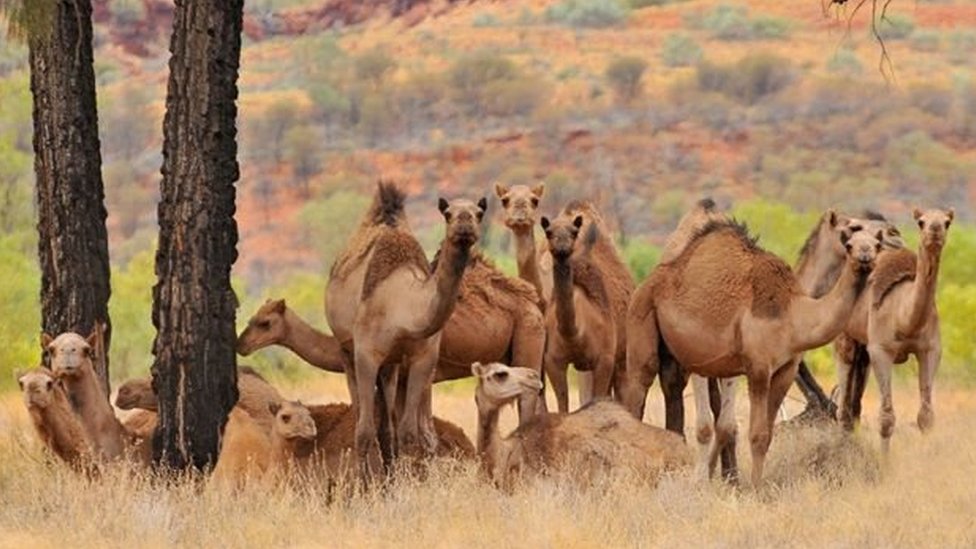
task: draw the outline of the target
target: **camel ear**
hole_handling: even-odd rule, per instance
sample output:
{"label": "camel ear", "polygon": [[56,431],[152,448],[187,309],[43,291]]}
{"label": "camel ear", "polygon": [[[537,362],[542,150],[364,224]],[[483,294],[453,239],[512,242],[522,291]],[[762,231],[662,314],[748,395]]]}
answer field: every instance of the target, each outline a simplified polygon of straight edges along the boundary
{"label": "camel ear", "polygon": [[949,208],[946,212],[947,217],[949,222],[952,222],[954,219],[954,208]]}
{"label": "camel ear", "polygon": [[20,389],[22,392],[24,388],[24,381],[23,379],[26,374],[18,370],[19,371],[15,371],[15,375]]}
{"label": "camel ear", "polygon": [[487,208],[487,201],[486,197],[482,197],[478,202],[477,204],[482,213],[486,212]]}
{"label": "camel ear", "polygon": [[486,367],[482,363],[478,362],[471,363],[471,371],[474,377],[481,377],[486,371]]}
{"label": "camel ear", "polygon": [[884,231],[879,229],[876,234],[876,238],[879,242],[883,242],[884,238]]}
{"label": "camel ear", "polygon": [[86,342],[91,349],[95,349],[98,338],[98,329],[97,325],[93,329],[90,335],[86,338]]}
{"label": "camel ear", "polygon": [[439,211],[443,214],[448,210],[449,206],[449,204],[447,200],[442,197],[441,196],[438,200],[438,205]]}
{"label": "camel ear", "polygon": [[286,303],[284,299],[279,299],[272,302],[272,306],[273,304],[272,311],[277,314],[284,314],[286,307]]}
{"label": "camel ear", "polygon": [[543,196],[545,188],[545,182],[540,182],[531,189],[532,194],[539,199]]}
{"label": "camel ear", "polygon": [[917,221],[918,220],[922,217],[923,213],[920,209],[916,208],[914,209],[913,210],[913,219]]}
{"label": "camel ear", "polygon": [[494,185],[495,195],[500,199],[504,197],[509,191],[508,187],[501,183],[497,182]]}
{"label": "camel ear", "polygon": [[279,403],[273,401],[268,403],[268,409],[272,416],[277,416],[277,414],[281,407]]}
{"label": "camel ear", "polygon": [[583,216],[581,215],[577,215],[573,222],[573,224],[577,229],[581,228],[581,227],[583,223]]}
{"label": "camel ear", "polygon": [[48,349],[53,342],[54,338],[45,332],[42,332],[41,337],[41,343],[42,349]]}
{"label": "camel ear", "polygon": [[843,245],[846,245],[849,241],[851,237],[851,233],[848,229],[844,229],[840,234],[840,240]]}
{"label": "camel ear", "polygon": [[839,217],[834,209],[829,209],[825,214],[831,227],[837,227],[839,221]]}
{"label": "camel ear", "polygon": [[542,216],[541,221],[540,219],[540,224],[543,229],[543,230],[548,232],[549,229],[551,224],[550,220],[546,216]]}

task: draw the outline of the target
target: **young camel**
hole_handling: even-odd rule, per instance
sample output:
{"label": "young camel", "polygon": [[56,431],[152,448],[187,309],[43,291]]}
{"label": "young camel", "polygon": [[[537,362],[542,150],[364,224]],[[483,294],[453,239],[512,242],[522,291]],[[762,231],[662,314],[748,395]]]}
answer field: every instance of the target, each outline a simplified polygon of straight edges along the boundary
{"label": "young camel", "polygon": [[74,332],[67,332],[53,338],[47,334],[42,334],[42,343],[50,358],[51,368],[56,377],[61,380],[73,410],[79,416],[89,438],[93,443],[96,453],[100,459],[112,460],[121,456],[124,450],[123,429],[115,415],[101,384],[96,376],[93,361],[95,332],[87,340]]}
{"label": "young camel", "polygon": [[[759,248],[743,227],[730,220],[710,223],[696,235],[676,260],[658,265],[643,284],[651,288],[637,294],[644,300],[632,302],[628,320],[628,339],[645,338],[648,344],[630,347],[627,359],[628,388],[624,397],[629,409],[636,410],[647,391],[647,382],[658,370],[658,341],[664,344],[686,371],[708,377],[747,376],[750,397],[750,441],[753,460],[752,482],[760,484],[775,414],[794,379],[801,352],[827,343],[842,331],[871,270],[881,246],[880,237],[861,232],[843,235],[848,258],[846,267],[831,292],[818,300],[803,294],[792,272],[781,259]],[[723,403],[709,459],[709,472],[713,471],[718,455],[730,437],[724,426],[734,423],[732,407]]]}
{"label": "young camel", "polygon": [[[880,432],[883,450],[888,451],[895,423],[891,386],[892,365],[904,363],[911,353],[918,359],[920,404],[917,420],[920,429],[927,432],[933,424],[932,391],[933,381],[941,359],[941,339],[938,313],[935,300],[939,268],[948,230],[954,218],[954,210],[932,210],[922,211],[916,209],[913,214],[922,235],[917,255],[905,249],[885,252],[878,259],[878,265],[871,277],[868,297],[851,317],[847,332],[854,340],[866,344],[871,364],[881,392]],[[847,427],[852,422],[847,395],[850,364],[839,360],[839,392],[842,396],[839,414]]]}
{"label": "young camel", "polygon": [[[280,405],[271,405],[271,411],[276,418],[272,432],[272,452],[271,465],[278,475],[284,472],[295,472],[303,476],[310,476],[323,471],[331,478],[339,478],[351,472],[349,458],[353,452],[355,444],[356,414],[351,405],[339,403],[323,405],[304,405],[300,402],[283,401]],[[470,459],[475,457],[475,448],[462,430],[454,424],[435,417],[434,422],[439,441],[436,456],[460,459]],[[369,458],[374,464],[378,463],[380,456],[375,452]]]}
{"label": "young camel", "polygon": [[[346,373],[355,379],[358,416],[356,445],[357,455],[365,479],[373,475],[366,456],[378,445],[374,411],[374,391],[378,381],[382,382],[386,413],[382,419],[384,432],[394,432],[392,403],[396,402],[398,368],[402,364],[407,380],[407,389],[396,435],[399,449],[409,454],[432,453],[437,445],[430,408],[430,389],[438,359],[441,331],[455,307],[463,273],[471,256],[471,249],[480,238],[480,226],[487,204],[483,197],[477,204],[467,200],[439,201],[439,209],[446,221],[446,236],[442,244],[437,268],[432,272],[422,249],[409,228],[404,209],[405,194],[392,183],[380,182],[372,205],[360,226],[333,266],[327,288],[326,313],[333,333],[344,346],[354,346],[354,367]],[[394,450],[388,444],[384,449],[384,462],[389,463]]]}
{"label": "young camel", "polygon": [[479,422],[478,448],[484,468],[499,485],[510,488],[518,475],[525,473],[538,474],[554,471],[581,473],[583,479],[592,478],[611,469],[629,469],[652,481],[664,471],[690,465],[693,460],[681,437],[673,433],[638,421],[619,405],[609,401],[598,401],[569,414],[543,414],[504,438],[499,434],[498,421],[501,407],[518,399],[536,400],[543,383],[538,374],[532,370],[495,363],[485,365],[474,363],[471,370],[478,379],[476,394]]}
{"label": "young camel", "polygon": [[78,417],[73,410],[63,389],[62,382],[55,377],[54,373],[44,368],[37,368],[19,376],[18,382],[23,394],[24,401],[35,429],[44,445],[57,456],[75,469],[81,471],[94,471],[94,458],[93,449],[87,434]]}

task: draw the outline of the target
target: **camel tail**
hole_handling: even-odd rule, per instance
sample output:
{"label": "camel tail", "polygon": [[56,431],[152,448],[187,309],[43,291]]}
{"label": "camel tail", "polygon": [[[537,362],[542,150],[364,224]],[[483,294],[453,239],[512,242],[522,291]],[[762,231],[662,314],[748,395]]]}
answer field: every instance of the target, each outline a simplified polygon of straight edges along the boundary
{"label": "camel tail", "polygon": [[396,227],[405,216],[405,192],[392,181],[380,180],[377,185],[377,191],[372,205],[370,211],[369,220],[371,225],[386,225],[392,227]]}

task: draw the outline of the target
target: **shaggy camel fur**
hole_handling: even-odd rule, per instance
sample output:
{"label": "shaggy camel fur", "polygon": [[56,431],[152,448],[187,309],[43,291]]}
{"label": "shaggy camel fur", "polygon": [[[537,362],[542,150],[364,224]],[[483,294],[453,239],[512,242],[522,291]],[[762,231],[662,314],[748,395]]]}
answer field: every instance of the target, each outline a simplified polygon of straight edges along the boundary
{"label": "shaggy camel fur", "polygon": [[[219,456],[213,471],[212,480],[219,485],[238,489],[252,480],[264,478],[269,468],[271,456],[271,442],[270,433],[249,414],[239,406],[235,406],[230,413],[225,427]],[[267,404],[264,413],[270,415]]]}
{"label": "shaggy camel fur", "polygon": [[517,399],[535,399],[543,383],[536,371],[494,363],[486,365],[475,363],[471,368],[478,381],[476,396],[479,418],[479,450],[484,468],[500,486],[510,487],[520,473],[540,474],[553,471],[570,472],[583,480],[593,478],[612,469],[630,469],[652,481],[663,471],[689,465],[694,461],[680,436],[638,421],[616,403],[605,401],[592,403],[571,414],[543,414],[503,439],[498,432],[498,420],[501,407]]}
{"label": "shaggy camel fur", "polygon": [[[447,226],[437,268],[432,272],[422,249],[410,230],[404,208],[405,193],[392,183],[380,182],[372,205],[360,226],[332,267],[327,289],[326,312],[332,331],[347,351],[354,350],[354,367],[346,373],[355,379],[358,416],[356,448],[364,479],[373,474],[366,458],[378,444],[374,410],[374,392],[378,382],[382,383],[385,412],[381,431],[394,433],[392,403],[397,402],[398,371],[401,364],[407,377],[407,388],[402,413],[395,431],[399,450],[409,454],[432,453],[437,445],[430,407],[430,389],[435,373],[442,329],[454,310],[463,274],[471,256],[471,249],[480,238],[480,226],[487,204],[483,198],[476,204],[468,200],[438,201]],[[391,444],[383,442],[384,463],[389,464],[395,451]]]}
{"label": "shaggy camel fur", "polygon": [[136,464],[148,467],[152,462],[152,441],[158,422],[158,412],[142,409],[135,409],[124,413],[121,421],[126,437],[125,441],[128,454]]}
{"label": "shaggy camel fur", "polygon": [[[351,472],[350,466],[355,444],[356,413],[350,405],[342,403],[322,405],[303,405],[299,402],[286,402],[277,408],[271,407],[276,417],[275,426],[272,432],[272,465],[278,472],[291,471],[308,476],[322,471],[332,478],[339,478]],[[438,438],[437,456],[458,459],[473,459],[476,455],[474,447],[461,428],[434,416],[434,423]],[[379,465],[380,455],[375,452],[369,457],[374,467]]]}
{"label": "shaggy camel fur", "polygon": [[[546,319],[548,339],[544,362],[546,372],[552,383],[560,412],[568,412],[567,365],[572,362],[579,371],[593,371],[593,396],[601,397],[610,396],[613,384],[623,381],[614,371],[624,372],[626,347],[625,325],[627,304],[634,287],[632,278],[609,237],[601,217],[590,203],[576,202],[567,206],[562,214],[552,221],[544,216],[541,221],[553,260],[553,298],[548,306]],[[576,242],[581,230],[586,235],[579,246]]]}
{"label": "shaggy camel fur", "polygon": [[73,332],[66,332],[53,338],[47,334],[42,334],[42,343],[50,358],[52,371],[63,383],[64,388],[74,411],[79,416],[89,438],[93,443],[98,457],[102,459],[115,459],[122,455],[124,448],[122,428],[95,373],[93,349],[96,333],[92,334],[88,340]]}
{"label": "shaggy camel fur", "polygon": [[[920,404],[917,420],[920,429],[926,432],[933,424],[932,392],[933,380],[941,359],[941,339],[938,313],[935,298],[941,255],[954,214],[953,210],[928,210],[923,212],[916,209],[913,214],[922,234],[917,255],[907,250],[894,250],[883,253],[871,278],[868,296],[855,311],[851,318],[847,333],[855,340],[867,345],[870,362],[881,392],[880,432],[883,450],[888,450],[895,423],[891,386],[892,365],[905,362],[911,353],[918,359]],[[852,424],[847,395],[850,363],[839,361],[839,392],[842,396],[840,417],[847,428]]]}
{"label": "shaggy camel fur", "polygon": [[93,449],[86,431],[71,406],[61,383],[52,372],[44,368],[37,368],[21,375],[18,379],[25,403],[35,429],[44,445],[57,456],[77,470],[93,470]]}
{"label": "shaggy camel fur", "polygon": [[[241,408],[251,416],[265,432],[270,432],[273,420],[273,416],[268,412],[268,404],[281,402],[283,399],[279,392],[262,377],[258,372],[247,366],[240,366],[238,370],[238,384],[239,398],[236,406]],[[158,411],[158,398],[152,389],[151,378],[136,378],[127,381],[119,386],[114,405],[123,410],[141,409],[152,411]]]}
{"label": "shaggy camel fur", "polygon": [[[628,386],[624,401],[635,414],[658,368],[658,347],[662,342],[686,371],[708,377],[747,376],[750,398],[750,440],[753,459],[752,481],[759,485],[775,415],[796,373],[801,352],[825,344],[841,332],[873,266],[881,245],[880,238],[861,232],[844,235],[848,264],[832,291],[819,300],[803,294],[791,270],[782,260],[758,247],[743,226],[727,220],[711,223],[698,233],[674,261],[658,265],[644,284],[651,287],[631,303],[628,321]],[[722,428],[735,420],[721,417],[732,412],[732,406],[723,404],[709,461],[710,473],[730,434]]]}

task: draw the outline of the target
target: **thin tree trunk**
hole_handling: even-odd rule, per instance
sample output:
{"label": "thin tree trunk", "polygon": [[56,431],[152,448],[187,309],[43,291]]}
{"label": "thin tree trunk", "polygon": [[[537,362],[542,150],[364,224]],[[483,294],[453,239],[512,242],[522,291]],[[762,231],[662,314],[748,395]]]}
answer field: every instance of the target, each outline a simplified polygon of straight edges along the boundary
{"label": "thin tree trunk", "polygon": [[[33,106],[35,167],[38,212],[39,258],[42,275],[41,292],[42,330],[52,336],[71,330],[87,337],[99,322],[104,326],[102,348],[107,354],[111,333],[108,312],[110,274],[99,139],[96,106],[95,78],[93,68],[91,5],[90,0],[52,2],[49,17],[27,25]],[[109,392],[107,355],[95,363],[107,396]]]}
{"label": "thin tree trunk", "polygon": [[241,0],[177,0],[175,10],[164,133],[161,197],[158,213],[160,232],[156,263],[157,283],[153,290],[153,322],[157,330],[154,346],[153,386],[159,398],[160,423],[156,433],[154,456],[158,464],[175,469],[194,467],[202,471],[215,464],[227,415],[237,401],[235,341],[235,298],[230,283],[231,268],[236,258],[235,183],[239,177],[236,136],[236,105],[243,4]]}

